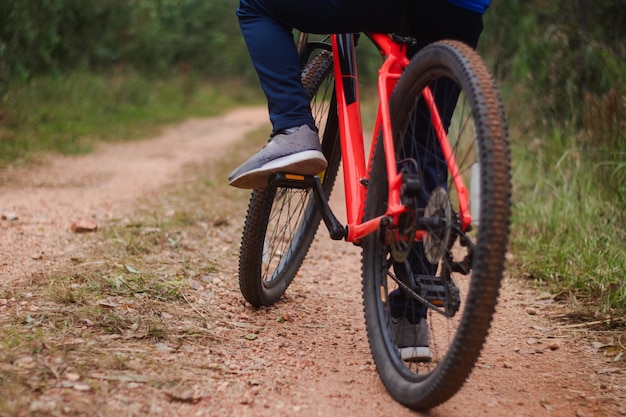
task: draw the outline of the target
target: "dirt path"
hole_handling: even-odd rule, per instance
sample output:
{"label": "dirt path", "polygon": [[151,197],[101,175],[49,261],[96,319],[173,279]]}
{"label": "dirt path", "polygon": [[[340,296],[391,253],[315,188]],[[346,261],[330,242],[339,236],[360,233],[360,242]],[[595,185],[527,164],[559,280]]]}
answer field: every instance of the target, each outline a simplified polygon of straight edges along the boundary
{"label": "dirt path", "polygon": [[[116,409],[129,410],[127,415],[354,416],[401,416],[418,415],[393,402],[380,384],[369,353],[362,316],[359,251],[353,246],[331,241],[320,233],[301,271],[284,300],[274,308],[256,312],[243,305],[237,293],[233,268],[228,278],[207,283],[207,289],[231,294],[218,305],[236,326],[212,328],[220,339],[219,346],[202,351],[195,345],[171,352],[164,348],[156,353],[164,365],[197,373],[192,399],[167,397],[154,386],[141,385],[141,380],[125,381],[127,390],[121,398],[120,389],[108,392],[115,405],[92,391],[90,400],[102,415],[116,415]],[[85,241],[77,241],[69,226],[77,219],[93,219],[101,222],[133,214],[137,202],[190,179],[188,165],[211,164],[242,139],[245,133],[266,124],[265,109],[241,109],[215,119],[190,121],[170,129],[157,138],[136,143],[107,145],[87,156],[67,158],[56,157],[35,168],[4,172],[0,189],[0,213],[9,219],[0,220],[0,290],[26,282],[37,274],[65,268]],[[626,416],[626,376],[607,353],[608,341],[600,335],[561,325],[552,318],[562,312],[549,295],[526,289],[517,279],[507,276],[492,331],[477,368],[462,390],[452,400],[428,414],[432,416]],[[39,393],[29,412],[46,411],[43,415],[75,415],[58,403],[59,385]],[[242,338],[241,327],[263,329],[253,341]],[[231,370],[221,378],[201,377],[217,366]],[[0,316],[21,300],[3,299],[0,291]],[[0,371],[14,368],[17,362],[0,367]],[[283,324],[276,321],[277,314],[286,319]],[[334,207],[341,207],[341,201],[333,201]],[[128,340],[126,350],[134,349]]]}

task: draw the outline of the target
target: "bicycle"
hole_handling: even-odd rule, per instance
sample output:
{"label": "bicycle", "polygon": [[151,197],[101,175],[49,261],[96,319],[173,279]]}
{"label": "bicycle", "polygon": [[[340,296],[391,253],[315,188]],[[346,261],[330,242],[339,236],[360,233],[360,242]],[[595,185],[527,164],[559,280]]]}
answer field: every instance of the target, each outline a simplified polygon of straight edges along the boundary
{"label": "bicycle", "polygon": [[[368,339],[378,374],[390,395],[401,404],[416,410],[427,410],[445,402],[461,388],[474,366],[486,338],[495,308],[504,267],[509,228],[511,187],[509,151],[505,118],[495,84],[480,57],[470,48],[456,41],[441,41],[425,47],[409,61],[405,53],[411,40],[388,34],[367,33],[384,58],[378,77],[379,106],[369,157],[366,164],[355,57],[359,34],[337,34],[315,42],[302,33],[297,43],[303,60],[302,81],[310,97],[328,167],[323,173],[309,177],[284,173],[272,175],[266,188],[252,191],[242,237],[239,267],[240,292],[253,307],[270,306],[280,299],[301,265],[322,219],[332,239],[350,242],[362,247],[362,278],[364,311]],[[392,298],[400,294],[425,308],[432,359],[423,361],[403,360],[398,343],[398,318],[392,314]],[[347,213],[347,226],[340,223],[327,202],[342,159]],[[414,273],[416,262],[423,262],[422,273]]]}

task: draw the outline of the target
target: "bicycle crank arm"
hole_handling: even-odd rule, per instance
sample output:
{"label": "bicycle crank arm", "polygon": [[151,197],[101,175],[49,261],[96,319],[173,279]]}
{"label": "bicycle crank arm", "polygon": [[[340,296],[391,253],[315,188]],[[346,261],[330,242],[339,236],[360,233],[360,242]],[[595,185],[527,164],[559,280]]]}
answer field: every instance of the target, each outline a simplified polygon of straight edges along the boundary
{"label": "bicycle crank arm", "polygon": [[344,240],[347,236],[347,230],[336,217],[332,211],[328,203],[328,199],[318,176],[307,176],[291,174],[275,173],[269,178],[269,185],[280,187],[289,188],[307,189],[312,188],[317,208],[329,232],[331,239],[336,240]]}

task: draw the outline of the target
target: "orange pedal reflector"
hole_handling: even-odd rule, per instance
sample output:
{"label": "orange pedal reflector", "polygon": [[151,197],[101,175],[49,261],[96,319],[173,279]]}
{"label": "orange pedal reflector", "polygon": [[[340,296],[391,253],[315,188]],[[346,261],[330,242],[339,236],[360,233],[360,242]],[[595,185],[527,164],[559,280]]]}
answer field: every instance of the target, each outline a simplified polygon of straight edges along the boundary
{"label": "orange pedal reflector", "polygon": [[306,178],[302,175],[290,174],[285,174],[285,178],[291,180],[295,180],[302,181]]}

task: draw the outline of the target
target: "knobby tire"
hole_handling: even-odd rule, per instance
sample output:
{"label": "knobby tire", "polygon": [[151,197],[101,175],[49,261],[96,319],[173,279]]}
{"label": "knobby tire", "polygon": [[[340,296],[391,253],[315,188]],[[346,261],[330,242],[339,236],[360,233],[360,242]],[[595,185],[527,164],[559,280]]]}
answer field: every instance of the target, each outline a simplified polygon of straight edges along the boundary
{"label": "knobby tire", "polygon": [[[269,186],[263,189],[253,190],[250,200],[241,242],[239,265],[239,278],[240,290],[246,301],[255,307],[272,305],[281,298],[299,269],[309,249],[319,225],[321,218],[314,201],[312,190]],[[341,158],[339,144],[336,106],[333,91],[332,55],[330,51],[322,49],[316,49],[310,52],[310,57],[302,72],[302,82],[311,100],[311,106],[320,134],[323,152],[328,162],[328,168],[320,175],[324,190],[329,196],[334,184]]]}
{"label": "knobby tire", "polygon": [[[509,229],[510,205],[510,160],[505,120],[497,89],[483,62],[472,49],[460,43],[446,41],[427,46],[414,57],[397,84],[390,100],[390,108],[398,168],[408,167],[424,176],[424,166],[430,165],[437,178],[446,178],[446,183],[437,190],[423,190],[426,197],[418,204],[417,217],[424,217],[429,212],[448,226],[427,232],[431,241],[417,244],[411,250],[418,254],[409,259],[423,259],[427,247],[435,254],[437,271],[431,274],[446,286],[459,288],[460,306],[452,302],[446,306],[448,317],[429,308],[426,315],[430,336],[431,361],[420,363],[403,361],[399,354],[397,335],[392,326],[399,319],[391,317],[390,294],[402,277],[397,271],[406,263],[393,262],[389,234],[383,229],[362,241],[362,270],[364,311],[369,342],[377,370],[384,385],[392,397],[403,405],[416,410],[427,410],[445,402],[460,389],[471,372],[485,341],[495,309],[504,265]],[[459,168],[468,188],[474,188],[478,196],[472,203],[475,209],[472,215],[479,224],[473,226],[473,231],[460,231],[458,215],[458,197],[449,178],[434,166],[437,157],[416,157],[412,155],[428,153],[439,155],[439,143],[432,141],[433,131],[431,125],[424,129],[418,115],[423,109],[420,99],[424,87],[430,86],[435,97],[445,97],[445,88],[438,91],[436,87],[454,84],[460,89],[460,96],[449,131],[450,140]],[[369,219],[385,213],[388,194],[385,158],[382,140],[378,140],[370,168],[370,178],[367,192],[365,218]],[[468,247],[473,248],[469,273],[450,272],[462,265],[461,258],[468,253]],[[423,288],[423,282],[413,276],[405,282],[418,294]],[[421,138],[419,147],[406,139],[419,124]],[[472,183],[470,166],[476,166],[476,184]],[[430,201],[431,209],[424,209],[425,203]],[[445,297],[453,298],[451,290]],[[448,171],[445,161],[442,169]]]}

